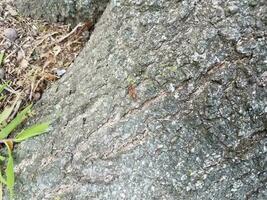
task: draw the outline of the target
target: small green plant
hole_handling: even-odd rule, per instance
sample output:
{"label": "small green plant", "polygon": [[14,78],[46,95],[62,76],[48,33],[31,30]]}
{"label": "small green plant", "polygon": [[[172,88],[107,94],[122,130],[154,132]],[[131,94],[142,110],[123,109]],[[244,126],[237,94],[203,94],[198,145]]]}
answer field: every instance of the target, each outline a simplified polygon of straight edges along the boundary
{"label": "small green plant", "polygon": [[[15,181],[14,170],[14,163],[12,153],[14,143],[18,143],[35,136],[39,135],[48,131],[49,129],[50,123],[48,122],[36,124],[28,128],[23,130],[17,134],[13,134],[14,130],[30,115],[31,111],[32,105],[25,107],[22,111],[18,112],[14,118],[10,119],[12,117],[12,113],[17,104],[18,99],[17,97],[11,106],[5,108],[0,115],[0,144],[2,148],[0,158],[0,200],[2,200],[2,195],[3,185],[5,185],[9,193],[9,197],[11,200],[14,199],[14,185]],[[2,93],[6,86],[6,84],[2,84],[0,87],[0,94],[2,97]],[[12,132],[13,137],[9,137]],[[4,152],[6,148],[6,153]]]}

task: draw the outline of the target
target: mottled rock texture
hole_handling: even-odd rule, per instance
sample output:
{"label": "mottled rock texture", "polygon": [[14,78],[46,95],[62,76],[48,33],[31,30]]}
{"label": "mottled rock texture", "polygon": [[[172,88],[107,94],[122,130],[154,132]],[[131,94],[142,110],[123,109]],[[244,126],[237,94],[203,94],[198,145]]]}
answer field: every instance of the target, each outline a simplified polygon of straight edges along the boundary
{"label": "mottled rock texture", "polygon": [[54,22],[62,22],[67,23],[76,24],[81,21],[85,21],[89,20],[93,22],[97,20],[97,19],[101,14],[104,10],[109,0],[14,0],[15,5],[16,5],[20,12],[27,16],[39,19],[45,19]]}
{"label": "mottled rock texture", "polygon": [[266,135],[266,86],[267,82],[266,61],[266,1],[262,0],[204,0],[122,0],[111,2],[100,19],[87,45],[65,76],[45,94],[37,106],[38,120],[54,119],[53,129],[50,133],[22,143],[16,148],[17,199],[41,199],[86,200],[90,199],[117,200],[127,199],[140,200],[185,200],[230,200],[262,200],[267,199],[266,178],[267,180],[266,163],[267,142]]}

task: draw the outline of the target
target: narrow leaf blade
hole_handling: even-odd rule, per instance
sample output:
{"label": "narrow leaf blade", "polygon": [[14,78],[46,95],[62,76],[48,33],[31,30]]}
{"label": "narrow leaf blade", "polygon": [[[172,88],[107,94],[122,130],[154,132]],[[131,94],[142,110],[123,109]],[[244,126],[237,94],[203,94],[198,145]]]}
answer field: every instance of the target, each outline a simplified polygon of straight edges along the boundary
{"label": "narrow leaf blade", "polygon": [[[18,95],[10,107],[6,107],[2,113],[0,115],[0,124],[1,124],[6,121],[11,114],[18,101],[20,97],[19,95]],[[1,93],[5,88],[7,85],[7,83],[0,85],[0,95]]]}
{"label": "narrow leaf blade", "polygon": [[0,124],[1,124],[8,119],[12,112],[16,104],[18,99],[16,99],[10,107],[6,107],[2,113],[0,115]]}
{"label": "narrow leaf blade", "polygon": [[5,120],[9,119],[8,118],[11,114],[14,107],[12,106],[10,107],[6,107],[2,113],[0,115],[0,124],[2,124]]}
{"label": "narrow leaf blade", "polygon": [[14,163],[12,155],[12,151],[9,146],[8,143],[5,142],[5,144],[8,150],[8,157],[7,166],[5,171],[6,175],[6,184],[9,191],[10,199],[13,199],[14,195],[14,185],[15,181],[14,170]]}
{"label": "narrow leaf blade", "polygon": [[3,198],[3,184],[6,184],[6,180],[2,177],[2,173],[0,168],[0,200],[4,199]]}
{"label": "narrow leaf blade", "polygon": [[4,199],[3,198],[3,191],[2,182],[0,182],[0,200]]}
{"label": "narrow leaf blade", "polygon": [[34,137],[49,131],[50,123],[51,122],[44,122],[46,123],[42,123],[34,125],[29,128],[25,130],[24,130],[16,136],[14,141],[16,142],[20,142],[30,138],[33,137]]}
{"label": "narrow leaf blade", "polygon": [[7,126],[0,131],[0,139],[4,139],[19,125],[27,118],[27,114],[29,113],[32,106],[33,105],[30,105],[28,106],[23,110],[19,113],[17,115]]}

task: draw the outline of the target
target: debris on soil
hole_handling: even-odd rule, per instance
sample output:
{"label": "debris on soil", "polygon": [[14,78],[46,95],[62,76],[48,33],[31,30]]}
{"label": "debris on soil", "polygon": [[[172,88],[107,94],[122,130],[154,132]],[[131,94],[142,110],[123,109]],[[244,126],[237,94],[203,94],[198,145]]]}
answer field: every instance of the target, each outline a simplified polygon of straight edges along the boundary
{"label": "debris on soil", "polygon": [[80,24],[70,31],[70,25],[54,24],[48,23],[44,21],[25,18],[19,15],[12,3],[12,1],[0,1],[0,57],[3,55],[2,63],[0,63],[0,80],[1,84],[8,83],[5,96],[0,103],[0,109],[10,104],[17,94],[20,94],[23,102],[27,103],[38,100],[40,99],[43,92],[53,81],[55,81],[65,74],[67,69],[79,53],[88,38],[87,39],[90,27],[87,23]]}

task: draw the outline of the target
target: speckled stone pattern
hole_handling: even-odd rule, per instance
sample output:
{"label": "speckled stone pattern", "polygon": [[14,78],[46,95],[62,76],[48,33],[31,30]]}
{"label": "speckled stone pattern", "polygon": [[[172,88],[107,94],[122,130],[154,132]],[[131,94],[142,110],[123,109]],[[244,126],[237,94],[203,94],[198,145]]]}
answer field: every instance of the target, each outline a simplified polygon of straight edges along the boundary
{"label": "speckled stone pattern", "polygon": [[266,0],[260,0],[133,0],[113,0],[106,9],[85,48],[65,76],[47,91],[36,107],[39,120],[54,119],[53,130],[48,134],[20,144],[15,151],[17,180],[16,189],[17,199],[104,200],[263,200],[267,199],[266,181],[267,177],[266,164],[267,139],[266,134],[266,87],[267,81],[266,62],[267,56],[266,43]]}
{"label": "speckled stone pattern", "polygon": [[20,12],[27,16],[39,19],[45,19],[53,22],[57,22],[70,23],[74,25],[80,22],[89,20],[93,22],[96,21],[101,14],[104,10],[109,0],[14,0],[14,2]]}

